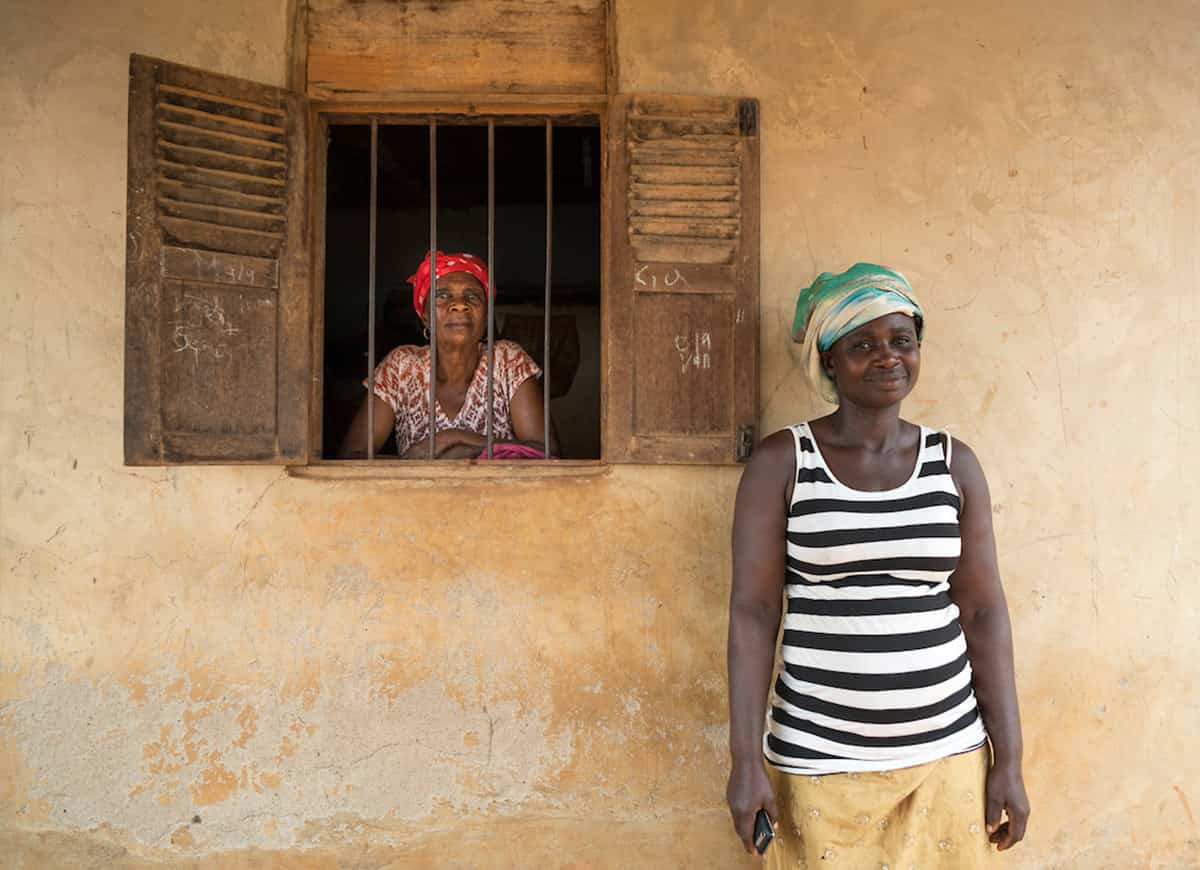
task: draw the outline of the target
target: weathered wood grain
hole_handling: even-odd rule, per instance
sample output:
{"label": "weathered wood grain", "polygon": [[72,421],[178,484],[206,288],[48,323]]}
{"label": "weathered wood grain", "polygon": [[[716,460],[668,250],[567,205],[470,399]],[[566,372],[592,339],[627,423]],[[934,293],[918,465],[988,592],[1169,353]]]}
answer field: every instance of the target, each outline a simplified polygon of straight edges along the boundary
{"label": "weathered wood grain", "polygon": [[307,64],[305,75],[308,96],[319,99],[341,96],[387,95],[397,96],[421,93],[507,94],[604,94],[607,87],[607,19],[604,0],[575,0],[571,2],[536,0],[415,0],[399,3],[388,0],[313,0],[308,5],[306,20]]}
{"label": "weathered wood grain", "polygon": [[733,360],[733,317],[730,297],[689,293],[665,294],[638,292],[634,300],[634,431],[637,437],[668,435],[687,436],[732,436],[732,420],[728,406]]}
{"label": "weathered wood grain", "polygon": [[126,339],[126,463],[135,464],[202,462],[302,462],[307,461],[309,357],[309,313],[307,197],[307,108],[304,98],[275,88],[135,55],[131,61]]}
{"label": "weathered wood grain", "polygon": [[746,119],[756,117],[756,106],[732,99],[703,97],[615,97],[609,117],[608,152],[611,197],[608,206],[610,256],[605,343],[606,376],[605,457],[612,462],[730,463],[736,461],[739,430],[754,425],[757,413],[759,204],[757,131]]}
{"label": "weathered wood grain", "polygon": [[180,180],[160,176],[158,180],[159,196],[168,196],[176,200],[200,203],[265,214],[282,214],[284,203],[283,197],[257,195],[234,189],[229,189],[197,182],[188,183]]}
{"label": "weathered wood grain", "polygon": [[188,199],[165,196],[159,196],[158,203],[163,214],[253,230],[271,231],[281,226],[284,220],[281,215],[196,202]]}
{"label": "weathered wood grain", "polygon": [[158,173],[154,164],[155,144],[156,65],[148,59],[134,56],[130,64],[127,188],[124,426],[124,458],[127,465],[158,464],[162,460],[161,381],[159,374],[159,343],[162,234],[157,222]]}
{"label": "weathered wood grain", "polygon": [[[214,442],[229,434],[258,435],[265,441],[274,442],[276,407],[276,298],[274,292],[227,285],[220,287],[176,280],[165,280],[161,359],[164,431],[170,432],[211,435]],[[215,446],[207,452],[217,453]]]}
{"label": "weathered wood grain", "polygon": [[168,246],[162,246],[162,274],[165,279],[175,278],[195,283],[221,284],[264,289],[274,289],[278,287],[278,264],[277,260],[249,257],[223,252],[204,251]]}

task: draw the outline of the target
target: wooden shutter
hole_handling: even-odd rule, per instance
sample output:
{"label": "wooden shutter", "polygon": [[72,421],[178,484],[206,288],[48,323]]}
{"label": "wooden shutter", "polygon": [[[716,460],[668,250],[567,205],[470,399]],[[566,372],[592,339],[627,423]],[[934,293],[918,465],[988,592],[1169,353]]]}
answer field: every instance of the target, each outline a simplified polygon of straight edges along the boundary
{"label": "wooden shutter", "polygon": [[731,463],[745,458],[755,438],[758,374],[759,196],[757,101],[748,99],[629,95],[611,101],[608,124],[609,219],[609,267],[605,321],[605,458],[613,462]]}
{"label": "wooden shutter", "polygon": [[280,89],[135,55],[130,60],[126,299],[125,459],[131,465],[207,462],[303,463],[307,461],[310,343],[307,219],[305,206],[307,109],[303,98]]}

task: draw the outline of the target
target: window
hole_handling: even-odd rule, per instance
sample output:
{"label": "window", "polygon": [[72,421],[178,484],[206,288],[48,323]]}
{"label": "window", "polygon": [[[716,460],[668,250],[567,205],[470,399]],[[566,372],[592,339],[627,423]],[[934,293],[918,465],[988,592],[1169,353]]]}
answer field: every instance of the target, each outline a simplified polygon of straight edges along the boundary
{"label": "window", "polygon": [[[314,298],[317,276],[331,275],[327,249],[330,222],[314,204],[314,163],[323,167],[326,155],[310,160],[310,130],[336,126],[332,112],[314,116],[306,98],[283,90],[137,56],[131,59],[127,275],[125,447],[127,464],[256,462],[296,465],[322,460],[328,418],[324,392],[312,392],[324,379],[326,297]],[[608,462],[732,462],[749,451],[757,405],[758,159],[757,104],[752,100],[624,95],[610,98],[598,122],[577,124],[599,151],[600,454]],[[470,106],[461,135],[470,138],[483,116]],[[506,294],[505,252],[497,246],[498,288]],[[382,304],[407,266],[398,263],[380,294]],[[402,124],[380,124],[386,138],[403,135]],[[581,308],[595,309],[595,297],[580,296]],[[347,112],[336,115],[338,124],[356,120]]]}
{"label": "window", "polygon": [[[489,265],[496,288],[494,339],[518,343],[549,374],[550,408],[561,459],[596,460],[600,459],[600,119],[584,117],[556,123],[551,118],[493,118],[495,198],[493,257]],[[322,458],[336,459],[352,419],[364,401],[369,337],[371,128],[368,124],[329,124],[325,177],[325,245],[322,383]],[[376,153],[377,170],[374,362],[378,365],[396,345],[426,345],[407,280],[428,249],[430,226],[430,127],[421,120],[397,116],[377,122]],[[437,237],[440,250],[469,253],[488,259],[488,126],[486,120],[437,119]],[[550,354],[545,353],[546,179],[546,135],[552,142],[552,192]],[[397,454],[394,437],[375,455],[392,458]]]}

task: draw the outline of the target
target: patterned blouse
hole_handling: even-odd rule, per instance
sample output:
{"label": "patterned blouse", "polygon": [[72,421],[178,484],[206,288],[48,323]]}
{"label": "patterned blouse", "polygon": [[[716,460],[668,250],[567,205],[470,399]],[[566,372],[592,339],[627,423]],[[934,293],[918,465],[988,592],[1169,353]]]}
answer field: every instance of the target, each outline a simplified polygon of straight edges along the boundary
{"label": "patterned blouse", "polygon": [[[374,392],[392,408],[395,418],[395,431],[398,454],[402,456],[415,443],[429,437],[429,386],[430,346],[401,345],[392,350],[376,368]],[[493,433],[496,441],[512,440],[514,436],[509,406],[515,392],[528,378],[540,376],[542,370],[517,343],[498,339],[494,344],[494,414]],[[466,429],[482,435],[486,434],[487,400],[487,351],[481,347],[480,359],[462,407],[454,419],[448,418],[439,403],[437,407],[437,430]]]}

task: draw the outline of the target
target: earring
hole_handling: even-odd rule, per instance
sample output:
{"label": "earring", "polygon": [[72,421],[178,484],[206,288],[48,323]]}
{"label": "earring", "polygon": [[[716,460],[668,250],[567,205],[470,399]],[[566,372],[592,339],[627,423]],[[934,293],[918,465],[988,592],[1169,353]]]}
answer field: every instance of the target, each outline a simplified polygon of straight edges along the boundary
{"label": "earring", "polygon": [[431,334],[429,328],[427,326],[423,328],[423,333],[424,337],[427,341],[431,339]]}

